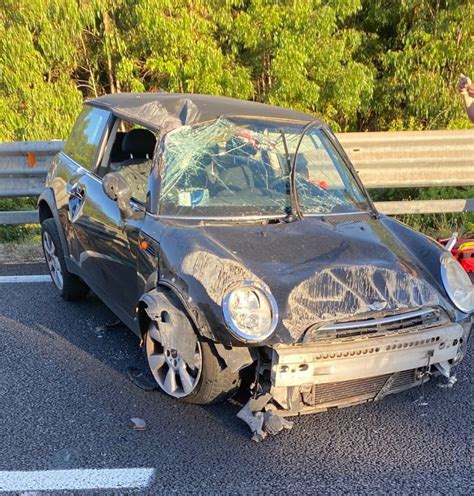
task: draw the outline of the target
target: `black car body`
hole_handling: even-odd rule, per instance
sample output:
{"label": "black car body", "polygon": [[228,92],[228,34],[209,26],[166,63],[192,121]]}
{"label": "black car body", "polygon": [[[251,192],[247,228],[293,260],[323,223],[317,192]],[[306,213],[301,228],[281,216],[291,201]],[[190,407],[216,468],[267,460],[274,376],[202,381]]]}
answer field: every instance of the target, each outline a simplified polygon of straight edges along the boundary
{"label": "black car body", "polygon": [[464,355],[474,308],[472,286],[449,253],[435,241],[380,213],[375,209],[336,137],[324,124],[301,112],[220,97],[158,93],[109,95],[87,102],[63,151],[55,159],[39,202],[45,253],[54,281],[66,299],[82,297],[90,287],[134,333],[143,338],[151,370],[160,387],[171,396],[198,403],[208,403],[231,395],[245,377],[256,395],[266,391],[271,399],[265,408],[291,415],[374,400],[421,383],[434,372],[452,380],[453,371]]}

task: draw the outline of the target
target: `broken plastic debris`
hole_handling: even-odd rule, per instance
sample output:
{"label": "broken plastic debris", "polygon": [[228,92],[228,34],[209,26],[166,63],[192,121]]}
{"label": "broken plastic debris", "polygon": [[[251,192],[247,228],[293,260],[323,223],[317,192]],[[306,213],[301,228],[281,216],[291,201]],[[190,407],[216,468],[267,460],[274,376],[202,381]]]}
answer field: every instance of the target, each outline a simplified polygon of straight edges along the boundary
{"label": "broken plastic debris", "polygon": [[429,403],[423,395],[422,395],[413,402],[416,406],[419,406],[424,407],[429,405]]}
{"label": "broken plastic debris", "polygon": [[293,426],[293,422],[289,421],[282,417],[272,412],[265,412],[264,417],[264,426],[263,424],[264,431],[271,435],[275,435],[283,430],[291,430]]}
{"label": "broken plastic debris", "polygon": [[455,375],[451,375],[453,369],[450,363],[445,361],[446,362],[441,362],[435,365],[436,368],[440,373],[446,382],[438,384],[438,387],[445,389],[451,389],[457,381],[457,377]]}
{"label": "broken plastic debris", "polygon": [[458,380],[456,376],[451,376],[446,383],[440,383],[439,382],[438,387],[445,389],[451,389],[457,383],[457,379]]}
{"label": "broken plastic debris", "polygon": [[245,422],[250,428],[253,434],[252,439],[257,442],[262,441],[268,435],[263,431],[264,413],[261,411],[271,398],[271,394],[266,394],[257,398],[251,398],[237,414],[237,417]]}
{"label": "broken plastic debris", "polygon": [[136,417],[130,419],[131,427],[134,430],[138,431],[142,431],[146,430],[146,424],[144,420],[140,418]]}
{"label": "broken plastic debris", "polygon": [[259,442],[265,439],[268,434],[274,435],[283,430],[289,430],[293,427],[293,423],[274,413],[269,411],[264,413],[262,410],[268,403],[272,399],[271,395],[268,393],[256,398],[251,398],[238,413],[237,417],[247,423],[253,434],[251,439],[254,441]]}

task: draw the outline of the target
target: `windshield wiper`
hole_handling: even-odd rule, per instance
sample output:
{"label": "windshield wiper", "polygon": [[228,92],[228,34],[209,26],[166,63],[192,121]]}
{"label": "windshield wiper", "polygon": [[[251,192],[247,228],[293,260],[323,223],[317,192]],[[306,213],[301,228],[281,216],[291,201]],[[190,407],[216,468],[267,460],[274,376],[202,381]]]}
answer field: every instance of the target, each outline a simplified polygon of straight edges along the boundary
{"label": "windshield wiper", "polygon": [[302,221],[303,215],[299,206],[298,201],[296,190],[296,181],[295,172],[296,154],[292,164],[290,159],[288,147],[285,132],[280,128],[280,135],[281,135],[285,153],[285,157],[289,174],[288,191],[290,198],[290,207],[286,213],[285,222],[291,222],[297,219]]}

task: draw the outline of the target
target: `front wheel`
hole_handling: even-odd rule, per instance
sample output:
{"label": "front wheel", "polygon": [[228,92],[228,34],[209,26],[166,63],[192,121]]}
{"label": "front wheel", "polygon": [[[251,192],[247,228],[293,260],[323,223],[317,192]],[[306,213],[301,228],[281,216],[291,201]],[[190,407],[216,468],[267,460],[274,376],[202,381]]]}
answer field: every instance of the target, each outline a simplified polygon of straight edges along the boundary
{"label": "front wheel", "polygon": [[186,351],[177,349],[173,345],[165,343],[178,342],[173,339],[163,339],[156,322],[151,321],[145,340],[145,349],[149,367],[160,389],[168,395],[182,401],[198,404],[210,404],[224,401],[236,393],[240,384],[239,372],[231,372],[228,367],[222,368],[213,350],[212,345],[196,336],[195,342],[190,346],[186,346]]}

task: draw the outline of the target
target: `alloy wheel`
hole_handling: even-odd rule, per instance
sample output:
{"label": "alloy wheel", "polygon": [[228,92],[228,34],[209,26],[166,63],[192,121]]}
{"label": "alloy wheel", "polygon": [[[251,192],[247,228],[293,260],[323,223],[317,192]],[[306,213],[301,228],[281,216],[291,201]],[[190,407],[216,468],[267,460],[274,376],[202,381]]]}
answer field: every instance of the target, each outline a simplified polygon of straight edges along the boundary
{"label": "alloy wheel", "polygon": [[161,389],[169,395],[176,398],[182,398],[191,394],[196,388],[200,380],[202,369],[202,350],[200,342],[197,338],[194,352],[193,363],[188,362],[177,349],[163,345],[161,342],[160,332],[155,322],[152,322],[148,331],[146,341],[146,351],[149,367],[154,377]]}
{"label": "alloy wheel", "polygon": [[64,284],[62,271],[59,258],[56,247],[50,234],[46,231],[44,231],[43,236],[43,245],[45,256],[48,266],[49,271],[54,284],[59,290],[63,290],[63,284]]}

